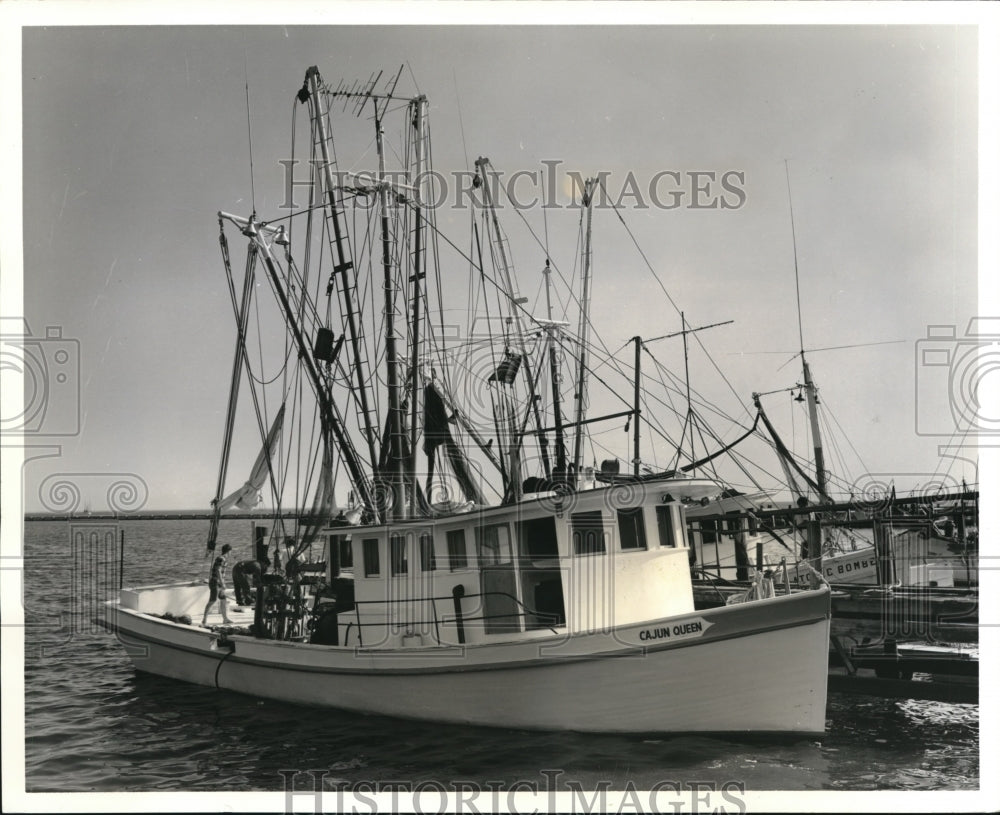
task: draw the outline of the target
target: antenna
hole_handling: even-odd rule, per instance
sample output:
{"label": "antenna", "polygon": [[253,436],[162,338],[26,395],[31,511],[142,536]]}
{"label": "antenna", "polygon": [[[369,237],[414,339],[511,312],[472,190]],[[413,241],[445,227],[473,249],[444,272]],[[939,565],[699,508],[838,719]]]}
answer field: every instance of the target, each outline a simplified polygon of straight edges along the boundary
{"label": "antenna", "polygon": [[371,95],[375,85],[381,77],[383,71],[379,71],[378,75],[370,74],[369,79],[366,83],[358,87],[358,97],[353,112],[355,116],[360,116],[365,103]]}
{"label": "antenna", "polygon": [[816,481],[821,500],[830,500],[826,492],[827,481],[825,467],[824,455],[816,406],[819,402],[817,393],[805,355],[804,348],[797,249],[788,166],[788,160],[785,159],[786,186],[788,193],[793,249],[800,345],[799,354],[801,358],[805,389],[808,395],[807,401],[813,444],[816,473]]}
{"label": "antenna", "polygon": [[800,353],[804,362],[804,347],[802,321],[800,292],[799,275],[799,270],[797,262],[797,247],[794,223],[794,216],[792,204],[788,166],[788,160],[785,159],[786,186],[788,197],[790,213],[791,229],[793,244],[793,257],[796,287],[796,294],[798,321],[800,344]]}
{"label": "antenna", "polygon": [[254,177],[253,164],[252,136],[248,79],[246,52],[245,50],[244,57],[245,91],[247,118],[247,122],[249,154],[252,211],[251,220],[255,219],[256,212],[255,203]]}
{"label": "antenna", "polygon": [[[646,343],[679,336],[683,337],[687,409],[681,433],[681,448],[683,444],[683,440],[690,426],[691,450],[692,463],[696,461],[694,438],[694,421],[695,415],[692,409],[689,367],[688,335],[708,329],[733,323],[735,321],[731,320],[691,328],[687,327],[684,312],[681,311],[682,330],[646,340]],[[636,419],[638,422],[638,378],[636,378]],[[638,345],[636,351],[636,368],[638,377]],[[635,446],[638,447],[638,431],[637,429]]]}

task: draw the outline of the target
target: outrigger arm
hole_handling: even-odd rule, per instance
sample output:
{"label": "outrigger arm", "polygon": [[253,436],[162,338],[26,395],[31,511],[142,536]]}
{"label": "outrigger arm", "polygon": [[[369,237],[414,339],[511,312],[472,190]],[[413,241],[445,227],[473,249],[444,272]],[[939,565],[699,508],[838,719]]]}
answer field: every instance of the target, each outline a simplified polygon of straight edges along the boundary
{"label": "outrigger arm", "polygon": [[264,234],[272,234],[276,229],[229,213],[219,212],[219,218],[228,220],[236,225],[253,241],[261,256],[274,285],[278,300],[299,352],[300,357],[316,394],[323,426],[333,433],[338,449],[350,476],[352,484],[371,517],[379,518],[378,508],[374,502],[370,483],[365,474],[353,445],[336,410],[326,386],[313,360],[311,347],[306,341],[285,291],[282,279],[272,255],[270,246]]}

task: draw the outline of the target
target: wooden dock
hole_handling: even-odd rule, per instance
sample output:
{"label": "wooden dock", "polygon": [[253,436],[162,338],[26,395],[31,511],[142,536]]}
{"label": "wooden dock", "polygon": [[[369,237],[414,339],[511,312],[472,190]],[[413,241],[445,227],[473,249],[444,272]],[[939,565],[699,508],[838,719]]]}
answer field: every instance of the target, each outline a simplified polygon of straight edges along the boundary
{"label": "wooden dock", "polygon": [[[965,704],[979,704],[979,662],[975,646],[978,642],[978,594],[976,590],[931,588],[833,585],[832,599],[829,691],[905,699],[922,699]],[[696,609],[724,605],[729,596],[747,590],[747,585],[702,582],[694,587]]]}
{"label": "wooden dock", "polygon": [[[930,645],[947,644],[973,644],[978,642],[978,590],[963,589],[910,587],[884,587],[869,585],[833,584],[831,588],[832,632],[847,644],[863,646],[888,640],[926,643]],[[694,583],[695,608],[707,608],[724,605],[729,596],[746,590],[749,585],[723,582],[704,582]]]}
{"label": "wooden dock", "polygon": [[964,647],[934,646],[917,643],[898,643],[888,639],[878,647],[856,648],[848,652],[836,635],[831,635],[830,669],[828,690],[836,692],[870,695],[891,698],[921,699],[966,704],[979,704],[979,666],[977,653]]}
{"label": "wooden dock", "polygon": [[834,586],[832,600],[832,631],[843,640],[859,645],[887,640],[941,644],[978,644],[978,590],[912,587]]}

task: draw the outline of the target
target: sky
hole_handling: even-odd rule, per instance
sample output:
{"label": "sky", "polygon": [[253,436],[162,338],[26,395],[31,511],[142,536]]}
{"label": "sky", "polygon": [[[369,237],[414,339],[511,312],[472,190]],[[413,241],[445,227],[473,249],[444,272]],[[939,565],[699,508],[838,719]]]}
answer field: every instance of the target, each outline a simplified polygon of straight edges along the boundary
{"label": "sky", "polygon": [[[428,95],[436,171],[465,171],[482,154],[507,175],[556,164],[562,194],[568,170],[584,176],[606,173],[606,189],[616,199],[630,173],[644,190],[658,172],[676,171],[686,186],[677,208],[645,206],[626,194],[619,210],[641,253],[611,207],[595,209],[592,322],[609,351],[617,351],[634,335],[653,337],[680,330],[680,308],[689,326],[734,321],[698,335],[711,357],[691,345],[691,387],[725,414],[749,423],[752,393],[791,388],[803,378],[792,357],[799,348],[795,273],[798,265],[804,347],[859,346],[808,354],[830,432],[828,462],[845,483],[897,483],[902,491],[937,479],[978,481],[974,449],[960,449],[961,463],[939,454],[939,445],[955,441],[947,367],[923,365],[928,342],[959,357],[983,343],[965,336],[969,319],[985,313],[979,299],[979,48],[975,25],[426,26],[53,26],[24,29],[22,42],[23,226],[23,315],[53,370],[56,350],[69,354],[67,382],[51,382],[41,428],[30,440],[55,452],[24,465],[24,511],[63,508],[51,488],[66,478],[78,486],[77,508],[105,509],[110,484],[137,479],[144,509],[207,508],[215,490],[235,332],[218,244],[217,209],[247,215],[251,200],[245,80],[249,87],[256,211],[281,215],[293,96],[310,64],[334,84],[405,66],[400,84]],[[579,210],[534,206],[522,213],[537,236],[548,232],[552,260],[568,274],[575,266]],[[520,286],[538,317],[543,254],[515,212],[502,213]],[[806,415],[786,392],[765,397],[764,405],[789,444],[807,454]],[[249,432],[237,436],[229,487],[238,486],[260,447]],[[459,246],[468,246],[468,212],[441,211],[439,225]],[[716,173],[707,195],[739,206],[702,208],[689,183],[696,172]],[[648,346],[662,363],[683,375],[680,341],[666,340]],[[618,424],[595,438],[627,462],[629,437]],[[442,268],[447,284],[459,291],[467,284],[468,266],[457,257]],[[773,474],[779,471],[774,455],[762,447],[751,453]],[[954,326],[954,338],[927,340],[928,326]],[[593,396],[592,411],[622,409],[613,397]],[[643,454],[663,466],[671,454],[663,443]],[[728,440],[739,433],[734,424],[722,420],[717,429]],[[632,368],[630,346],[619,353],[623,370]],[[724,173],[738,193],[719,186]]]}

